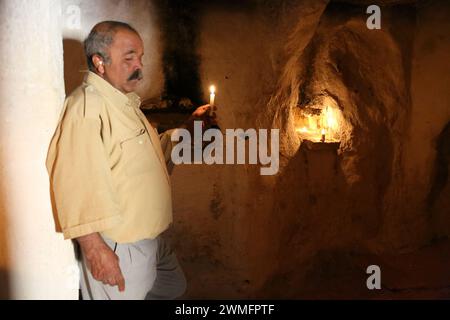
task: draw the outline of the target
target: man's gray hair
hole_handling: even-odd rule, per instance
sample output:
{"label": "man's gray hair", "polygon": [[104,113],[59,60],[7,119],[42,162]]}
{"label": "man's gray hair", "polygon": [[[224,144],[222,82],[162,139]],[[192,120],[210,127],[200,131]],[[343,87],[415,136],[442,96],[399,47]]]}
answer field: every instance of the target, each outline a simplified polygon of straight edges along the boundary
{"label": "man's gray hair", "polygon": [[137,31],[127,23],[116,21],[104,21],[95,25],[92,29],[87,37],[84,42],[84,48],[88,66],[89,70],[93,71],[97,70],[93,63],[92,58],[95,55],[99,55],[103,60],[105,64],[110,64],[110,57],[108,53],[108,48],[113,42],[115,33],[120,29],[131,31],[138,35]]}

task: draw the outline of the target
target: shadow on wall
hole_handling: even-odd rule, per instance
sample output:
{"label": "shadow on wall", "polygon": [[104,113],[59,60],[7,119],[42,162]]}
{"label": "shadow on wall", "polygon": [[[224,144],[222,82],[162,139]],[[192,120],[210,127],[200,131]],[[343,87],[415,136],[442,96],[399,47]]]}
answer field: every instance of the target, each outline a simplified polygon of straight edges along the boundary
{"label": "shadow on wall", "polygon": [[66,96],[68,95],[82,83],[85,73],[88,69],[87,64],[84,53],[83,45],[80,41],[72,39],[63,39],[64,61],[64,74],[65,90]]}
{"label": "shadow on wall", "polygon": [[450,233],[450,199],[450,185],[449,181],[450,159],[450,123],[448,123],[437,138],[436,149],[436,157],[434,167],[434,173],[432,179],[432,185],[427,200],[428,209],[431,211],[431,215],[435,226],[436,232],[435,236],[438,238],[443,237],[447,237]]}
{"label": "shadow on wall", "polygon": [[[8,268],[9,267],[8,246],[7,240],[5,237],[5,233],[1,231],[0,236],[1,245],[0,243],[0,300],[7,299],[11,298],[10,287],[10,280]],[[3,211],[0,214],[0,223],[2,226],[6,226]]]}
{"label": "shadow on wall", "polygon": [[[0,199],[0,256],[0,299],[6,299],[10,298],[10,284],[9,273],[8,269],[10,264],[9,259],[8,243],[7,234],[8,224],[5,203],[4,199]],[[2,183],[0,191],[3,196],[7,193],[3,190],[6,190],[5,186]],[[5,181],[4,174],[0,172],[0,181]]]}
{"label": "shadow on wall", "polygon": [[3,167],[3,161],[5,161],[2,154],[0,154],[0,164],[2,164],[0,171],[0,299],[6,299],[10,298],[10,285],[9,272],[8,270],[10,266],[9,257],[9,245],[7,236],[8,224],[6,202],[7,187],[4,182],[7,181]]}
{"label": "shadow on wall", "polygon": [[[303,143],[297,153],[291,159],[281,175],[275,188],[275,201],[272,212],[279,212],[272,220],[273,232],[280,234],[274,235],[278,239],[279,247],[276,251],[278,255],[278,268],[260,292],[263,297],[297,298],[303,284],[305,272],[317,252],[324,247],[333,247],[337,248],[345,244],[338,240],[346,233],[353,232],[348,224],[350,218],[346,212],[348,203],[341,200],[349,196],[345,180],[344,174],[340,165],[340,159],[334,148],[327,146],[319,150],[310,150]],[[367,228],[368,233],[373,233],[373,229]],[[289,198],[286,198],[285,194],[289,194]]]}
{"label": "shadow on wall", "polygon": [[8,271],[4,270],[0,270],[0,299],[5,299],[5,300],[10,298],[9,280]]}
{"label": "shadow on wall", "polygon": [[176,106],[183,99],[187,98],[195,105],[204,104],[199,71],[200,67],[200,57],[197,51],[198,45],[198,19],[201,15],[201,9],[197,1],[164,0],[159,2],[158,9],[163,37],[163,66],[165,81],[163,99],[168,101],[170,106]]}
{"label": "shadow on wall", "polygon": [[49,191],[51,203],[53,218],[55,228],[55,232],[60,233],[62,233],[62,230],[58,216],[57,211],[54,194],[52,184],[50,180],[50,184]]}

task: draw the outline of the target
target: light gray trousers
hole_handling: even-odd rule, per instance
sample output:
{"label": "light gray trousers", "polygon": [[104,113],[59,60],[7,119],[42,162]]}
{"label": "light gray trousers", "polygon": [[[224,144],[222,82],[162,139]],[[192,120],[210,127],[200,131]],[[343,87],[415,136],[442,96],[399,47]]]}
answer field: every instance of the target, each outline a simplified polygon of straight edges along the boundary
{"label": "light gray trousers", "polygon": [[186,280],[183,272],[174,253],[166,241],[161,236],[155,239],[147,239],[132,243],[123,244],[117,243],[107,238],[103,237],[107,245],[118,255],[120,267],[125,280],[125,291],[119,292],[118,287],[114,286],[106,285],[101,282],[94,279],[91,273],[88,269],[82,253],[79,261],[80,271],[80,283],[82,298],[85,300],[134,300],[175,299],[179,297],[186,291]]}

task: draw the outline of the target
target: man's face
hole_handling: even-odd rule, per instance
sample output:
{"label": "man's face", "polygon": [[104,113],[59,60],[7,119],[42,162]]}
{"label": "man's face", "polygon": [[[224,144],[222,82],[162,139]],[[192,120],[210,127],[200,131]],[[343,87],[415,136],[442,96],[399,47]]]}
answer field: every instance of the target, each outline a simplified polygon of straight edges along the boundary
{"label": "man's face", "polygon": [[142,68],[143,44],[141,38],[133,32],[126,30],[119,30],[115,33],[113,42],[109,48],[110,64],[105,64],[103,77],[116,88],[124,93],[133,92],[142,79]]}

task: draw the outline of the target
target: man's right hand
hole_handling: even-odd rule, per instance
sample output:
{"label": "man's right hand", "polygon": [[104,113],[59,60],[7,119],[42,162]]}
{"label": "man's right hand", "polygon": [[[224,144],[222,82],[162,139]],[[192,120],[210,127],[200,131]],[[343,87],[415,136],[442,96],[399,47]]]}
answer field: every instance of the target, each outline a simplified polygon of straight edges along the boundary
{"label": "man's right hand", "polygon": [[77,242],[79,243],[88,267],[93,277],[97,280],[112,286],[118,286],[119,291],[125,291],[125,281],[119,265],[119,258],[104,241],[98,233],[94,233],[82,237],[76,238]]}

